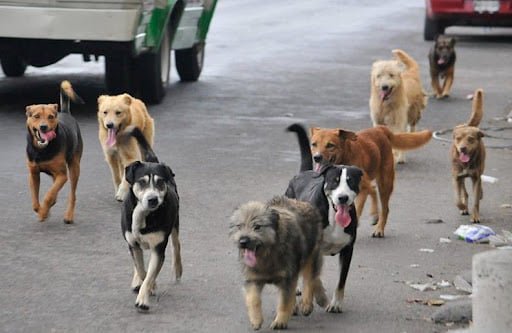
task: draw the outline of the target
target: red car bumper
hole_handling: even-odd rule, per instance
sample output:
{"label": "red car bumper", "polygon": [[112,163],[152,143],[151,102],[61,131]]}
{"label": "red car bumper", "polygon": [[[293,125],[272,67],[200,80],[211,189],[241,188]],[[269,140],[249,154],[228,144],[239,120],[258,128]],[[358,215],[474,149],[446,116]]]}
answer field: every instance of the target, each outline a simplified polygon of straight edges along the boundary
{"label": "red car bumper", "polygon": [[512,26],[512,0],[499,0],[499,9],[495,12],[491,13],[487,12],[480,12],[476,11],[477,7],[474,0],[426,0],[426,9],[427,17],[444,23],[445,26],[459,25],[464,26]]}

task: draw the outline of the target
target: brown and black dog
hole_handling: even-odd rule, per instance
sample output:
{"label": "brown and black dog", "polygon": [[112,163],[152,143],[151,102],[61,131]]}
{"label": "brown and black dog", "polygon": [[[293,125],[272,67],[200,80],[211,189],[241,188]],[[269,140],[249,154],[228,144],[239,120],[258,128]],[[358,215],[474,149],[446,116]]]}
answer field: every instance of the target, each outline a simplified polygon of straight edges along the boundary
{"label": "brown and black dog", "polygon": [[[408,150],[417,148],[427,143],[431,138],[432,132],[427,130],[411,133],[394,133],[385,126],[375,126],[377,127],[361,130],[356,133],[342,129],[333,129],[311,128],[311,149],[316,170],[321,169],[322,165],[326,163],[340,164],[357,166],[363,170],[363,175],[360,186],[360,192],[356,200],[356,210],[358,219],[360,218],[367,196],[371,195],[371,215],[373,220],[377,222],[372,237],[384,237],[384,229],[387,222],[389,210],[389,200],[393,190],[395,173],[392,149]],[[376,192],[371,184],[375,179],[378,191]],[[377,195],[380,197],[381,209],[379,214]]]}
{"label": "brown and black dog", "polygon": [[480,223],[479,208],[479,203],[483,196],[481,176],[484,170],[486,153],[484,144],[482,139],[484,135],[478,127],[483,115],[483,89],[477,89],[474,94],[472,109],[472,113],[467,124],[459,125],[453,129],[453,140],[450,153],[452,166],[452,176],[456,199],[456,204],[462,215],[468,215],[468,194],[465,187],[465,178],[471,178],[473,185],[473,196],[474,200],[471,218],[472,223]]}
{"label": "brown and black dog", "polygon": [[[454,72],[456,57],[454,46],[455,46],[455,39],[451,37],[447,37],[440,34],[436,39],[428,55],[430,67],[431,85],[434,93],[437,99],[445,98],[449,96],[454,79]],[[441,88],[440,79],[444,81]]]}
{"label": "brown and black dog", "polygon": [[[80,161],[83,149],[83,143],[78,123],[70,114],[69,100],[83,104],[83,100],[76,94],[68,81],[63,81],[61,84],[60,99],[61,104],[60,113],[58,104],[41,104],[26,106],[26,113],[27,118],[26,125],[28,130],[26,151],[27,155],[27,164],[29,171],[29,184],[31,192],[33,210],[38,214],[38,218],[42,222],[48,217],[50,208],[55,204],[59,190],[63,187],[69,176],[71,189],[64,218],[64,222],[68,224],[73,223],[76,197],[76,189],[80,173]],[[53,183],[44,198],[42,204],[39,201],[40,175],[41,171],[53,178]]]}

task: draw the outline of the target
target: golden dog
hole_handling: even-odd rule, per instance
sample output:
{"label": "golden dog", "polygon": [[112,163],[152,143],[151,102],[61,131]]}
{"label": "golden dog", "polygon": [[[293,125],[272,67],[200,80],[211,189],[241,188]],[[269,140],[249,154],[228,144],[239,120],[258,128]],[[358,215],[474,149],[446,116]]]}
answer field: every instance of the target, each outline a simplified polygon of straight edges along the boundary
{"label": "golden dog", "polygon": [[456,204],[462,215],[468,215],[468,194],[465,187],[465,178],[471,178],[473,185],[473,196],[474,200],[471,218],[472,223],[480,223],[479,208],[479,203],[483,196],[481,176],[483,173],[485,165],[485,147],[482,139],[484,135],[478,127],[483,115],[483,90],[478,88],[475,92],[472,107],[472,113],[467,124],[459,125],[453,129],[453,140],[450,153],[452,165],[452,176],[456,199]]}
{"label": "golden dog", "polygon": [[[340,164],[356,166],[363,170],[363,176],[360,185],[360,192],[356,199],[356,210],[358,221],[361,214],[367,197],[369,194],[372,200],[371,215],[374,221],[378,221],[372,236],[377,237],[384,237],[384,229],[388,219],[390,197],[394,186],[394,162],[392,149],[408,150],[417,148],[425,144],[431,139],[432,133],[428,130],[412,133],[394,133],[384,125],[362,130],[356,133],[341,129],[333,129],[311,128],[311,151],[315,164],[315,170],[320,170],[323,164]],[[372,180],[376,181],[378,193],[373,189]],[[377,193],[381,204],[381,210],[379,214]]]}
{"label": "golden dog", "polygon": [[[409,132],[414,132],[415,128],[421,117],[421,114],[427,104],[427,96],[423,90],[420,78],[419,67],[415,60],[403,51],[398,49],[391,51],[396,59],[394,60],[382,60],[374,62],[372,66],[371,77],[371,95],[369,101],[372,121],[374,126],[381,125],[386,125],[394,132],[405,132],[409,126]],[[405,162],[405,155],[399,151],[394,151],[395,161],[399,163]],[[403,68],[405,64],[405,71]]]}
{"label": "golden dog", "polygon": [[103,95],[98,98],[99,140],[105,155],[106,160],[110,167],[116,193],[115,197],[118,201],[122,201],[129,190],[129,186],[124,177],[125,167],[135,161],[141,161],[143,158],[139,147],[135,139],[129,136],[125,136],[119,135],[129,126],[134,126],[140,129],[144,136],[151,146],[153,145],[154,133],[154,122],[142,101],[127,94],[113,96]]}

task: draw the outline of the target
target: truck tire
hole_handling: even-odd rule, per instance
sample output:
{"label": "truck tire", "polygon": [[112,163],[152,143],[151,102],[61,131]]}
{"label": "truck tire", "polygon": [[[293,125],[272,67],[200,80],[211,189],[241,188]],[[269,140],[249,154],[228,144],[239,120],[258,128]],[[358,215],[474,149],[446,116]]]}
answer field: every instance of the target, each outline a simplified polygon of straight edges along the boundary
{"label": "truck tire", "polygon": [[425,16],[424,27],[424,40],[429,41],[433,41],[439,35],[444,33],[445,29],[445,28],[438,20],[429,18],[426,14]]}
{"label": "truck tire", "polygon": [[19,77],[23,76],[25,71],[27,67],[27,64],[20,58],[15,56],[11,56],[7,55],[9,56],[3,56],[0,60],[2,69],[6,77]]}
{"label": "truck tire", "polygon": [[188,82],[197,81],[201,73],[203,65],[205,53],[204,43],[198,43],[191,48],[179,50],[175,50],[175,54],[176,68],[182,82]]}
{"label": "truck tire", "polygon": [[105,81],[108,93],[112,95],[127,93],[134,95],[136,91],[135,86],[135,80],[133,66],[133,58],[127,55],[123,55],[119,56],[106,56],[105,63]]}
{"label": "truck tire", "polygon": [[137,60],[137,77],[141,95],[141,97],[146,103],[153,104],[157,104],[161,102],[165,96],[169,81],[171,65],[171,57],[170,59],[171,46],[169,33],[169,29],[166,29],[159,48],[156,53],[150,53],[142,54]]}

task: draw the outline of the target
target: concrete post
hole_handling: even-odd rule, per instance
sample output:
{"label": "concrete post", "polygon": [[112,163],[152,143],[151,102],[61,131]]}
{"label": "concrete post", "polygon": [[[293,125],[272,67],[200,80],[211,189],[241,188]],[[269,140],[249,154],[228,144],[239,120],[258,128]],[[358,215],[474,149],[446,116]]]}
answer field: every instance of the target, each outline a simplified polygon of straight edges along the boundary
{"label": "concrete post", "polygon": [[480,253],[473,256],[473,268],[472,272],[473,294],[472,306],[473,310],[473,324],[469,331],[473,333],[497,333],[512,332],[512,250],[495,250]]}

